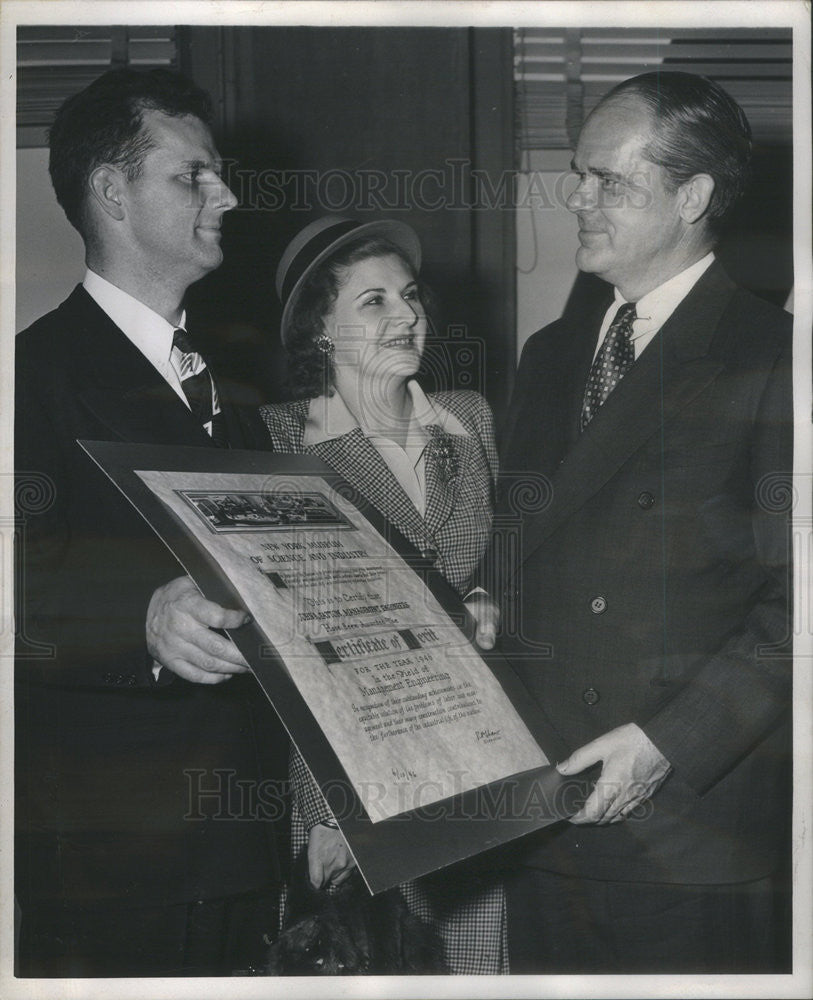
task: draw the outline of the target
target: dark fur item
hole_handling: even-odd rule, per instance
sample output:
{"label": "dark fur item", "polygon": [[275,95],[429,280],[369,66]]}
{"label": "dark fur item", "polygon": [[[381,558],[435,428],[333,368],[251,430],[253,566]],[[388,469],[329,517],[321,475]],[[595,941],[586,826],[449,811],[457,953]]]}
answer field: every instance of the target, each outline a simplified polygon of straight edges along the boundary
{"label": "dark fur item", "polygon": [[266,974],[282,976],[306,975],[417,974],[440,974],[448,971],[443,960],[442,944],[437,934],[409,911],[399,889],[393,889],[372,897],[355,869],[342,885],[332,892],[313,889],[308,877],[306,856],[304,851],[294,867],[284,929],[269,951]]}

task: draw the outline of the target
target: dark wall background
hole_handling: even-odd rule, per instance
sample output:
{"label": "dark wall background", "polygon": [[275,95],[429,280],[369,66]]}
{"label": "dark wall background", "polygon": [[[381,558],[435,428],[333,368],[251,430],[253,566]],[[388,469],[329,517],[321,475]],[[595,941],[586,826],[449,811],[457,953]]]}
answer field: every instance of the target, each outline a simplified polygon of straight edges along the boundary
{"label": "dark wall background", "polygon": [[[423,274],[437,298],[436,339],[425,364],[428,383],[480,389],[499,411],[506,403],[515,362],[514,220],[509,191],[501,204],[469,208],[473,195],[472,169],[487,172],[499,192],[499,179],[513,167],[510,30],[408,28],[181,28],[181,68],[217,98],[216,132],[221,154],[231,162],[229,178],[242,206],[225,217],[223,266],[193,289],[189,309],[208,336],[221,367],[238,376],[248,369],[268,399],[285,394],[284,360],[278,338],[279,305],[274,289],[275,266],[288,240],[310,220],[331,211],[365,220],[390,216],[413,224],[423,242]],[[385,188],[370,195],[370,170],[378,173]]]}

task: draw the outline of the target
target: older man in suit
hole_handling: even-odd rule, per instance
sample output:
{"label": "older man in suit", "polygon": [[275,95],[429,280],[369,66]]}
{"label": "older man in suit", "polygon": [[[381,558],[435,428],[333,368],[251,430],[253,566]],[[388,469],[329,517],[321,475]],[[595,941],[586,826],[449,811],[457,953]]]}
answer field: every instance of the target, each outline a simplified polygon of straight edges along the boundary
{"label": "older man in suit", "polygon": [[539,473],[551,481],[550,504],[523,523],[521,557],[504,583],[518,629],[504,640],[507,654],[570,751],[558,766],[563,775],[599,772],[592,791],[571,820],[524,841],[507,890],[512,972],[699,972],[770,971],[780,968],[773,877],[787,848],[790,683],[787,513],[775,484],[792,469],[791,317],[733,285],[713,255],[719,227],[746,182],[751,145],[749,125],[737,104],[713,82],[689,74],[659,73],[633,78],[612,90],[585,121],[572,165],[578,180],[567,204],[579,223],[578,267],[613,286],[598,310],[582,307],[534,335],[524,350],[508,424],[503,466],[509,474]]}
{"label": "older man in suit", "polygon": [[77,439],[238,448],[270,446],[246,387],[233,387],[214,377],[185,328],[184,295],[188,286],[221,264],[221,218],[237,201],[221,178],[219,157],[209,129],[210,103],[207,95],[175,73],[123,70],[107,73],[61,107],[50,135],[50,170],[58,200],[85,241],[87,272],[68,299],[17,337],[16,462],[19,488],[38,482],[51,501],[27,519],[18,555],[22,581],[16,700],[16,892],[22,908],[19,974],[53,976],[223,974],[261,960],[264,932],[274,931],[274,890],[279,878],[272,825],[251,804],[250,791],[272,776],[274,745],[284,774],[285,752],[272,714],[241,657],[220,630],[244,625],[246,614],[206,602],[157,538],[77,444]]}

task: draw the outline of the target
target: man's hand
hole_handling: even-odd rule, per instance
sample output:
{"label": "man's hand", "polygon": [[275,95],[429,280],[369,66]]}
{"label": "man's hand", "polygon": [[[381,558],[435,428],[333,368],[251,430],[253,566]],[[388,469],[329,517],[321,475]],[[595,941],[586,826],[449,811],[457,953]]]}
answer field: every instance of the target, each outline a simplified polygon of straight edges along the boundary
{"label": "man's hand", "polygon": [[663,783],[671,770],[671,765],[636,724],[629,724],[613,730],[583,746],[557,765],[557,770],[564,775],[574,775],[588,768],[599,761],[603,761],[602,771],[591,794],[579,812],[570,818],[570,823],[581,824],[595,823],[601,825],[622,821],[634,809],[653,795]]}
{"label": "man's hand", "polygon": [[189,577],[180,577],[157,589],[153,594],[147,611],[146,634],[148,651],[157,663],[189,681],[205,684],[219,684],[235,674],[248,672],[248,668],[242,656],[232,642],[211,629],[235,629],[251,620],[245,611],[229,610],[205,599]]}
{"label": "man's hand", "polygon": [[350,874],[355,864],[346,842],[340,831],[322,824],[317,824],[309,831],[308,850],[308,864],[310,881],[316,889],[332,885],[340,885]]}
{"label": "man's hand", "polygon": [[483,649],[489,650],[494,647],[500,620],[500,608],[485,591],[474,591],[465,598],[465,606],[475,620],[476,624],[475,642]]}

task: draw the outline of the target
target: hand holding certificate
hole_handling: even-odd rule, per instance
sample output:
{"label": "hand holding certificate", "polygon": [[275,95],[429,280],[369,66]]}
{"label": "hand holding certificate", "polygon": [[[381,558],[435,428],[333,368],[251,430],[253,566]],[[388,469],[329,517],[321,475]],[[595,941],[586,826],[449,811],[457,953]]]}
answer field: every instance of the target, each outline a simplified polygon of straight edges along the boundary
{"label": "hand holding certificate", "polygon": [[[407,563],[405,546],[371,510],[361,511],[336,475],[313,459],[266,454],[85,443],[86,449],[132,500],[176,554],[207,597],[222,601],[225,586],[254,619],[254,642],[235,632],[238,644],[326,794],[367,880],[374,889],[414,876],[558,818],[561,808],[538,809],[535,819],[512,805],[513,815],[485,817],[478,839],[433,824],[435,838],[397,824],[435,807],[439,815],[508,777],[537,772],[556,785],[548,760],[493,671],[459,627],[466,613],[436,575],[417,559],[418,572]],[[419,846],[394,865],[382,863],[389,849],[405,837]]]}

